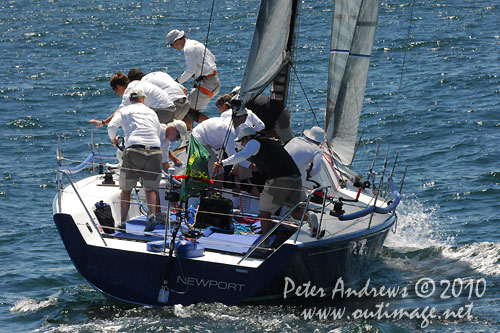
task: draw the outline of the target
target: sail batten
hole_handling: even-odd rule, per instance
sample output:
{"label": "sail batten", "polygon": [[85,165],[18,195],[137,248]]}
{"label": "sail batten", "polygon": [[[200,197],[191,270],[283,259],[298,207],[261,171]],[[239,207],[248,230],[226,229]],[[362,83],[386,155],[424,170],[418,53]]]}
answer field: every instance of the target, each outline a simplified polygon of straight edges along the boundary
{"label": "sail batten", "polygon": [[330,67],[328,79],[327,104],[325,118],[326,136],[334,152],[343,164],[350,164],[353,157],[366,83],[369,64],[373,42],[378,16],[379,0],[336,0],[333,17],[330,53]]}

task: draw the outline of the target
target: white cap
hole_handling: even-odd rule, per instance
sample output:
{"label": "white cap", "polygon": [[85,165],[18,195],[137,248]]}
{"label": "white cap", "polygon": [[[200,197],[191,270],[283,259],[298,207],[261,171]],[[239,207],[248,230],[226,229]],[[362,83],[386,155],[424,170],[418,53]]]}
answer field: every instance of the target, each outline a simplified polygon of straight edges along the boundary
{"label": "white cap", "polygon": [[185,35],[184,31],[175,29],[173,29],[166,35],[167,45],[171,45],[172,44],[177,40],[181,38]]}
{"label": "white cap", "polygon": [[239,135],[235,141],[237,142],[241,141],[244,137],[256,135],[256,131],[255,131],[254,127],[249,126],[245,126],[245,124],[240,127]]}
{"label": "white cap", "polygon": [[315,126],[310,129],[311,130],[306,130],[303,132],[306,137],[314,141],[319,143],[323,143],[325,135],[325,133],[323,129],[317,126]]}
{"label": "white cap", "polygon": [[132,88],[130,92],[130,99],[140,97],[146,97],[146,96],[143,89],[139,86],[135,86],[137,87]]}
{"label": "white cap", "polygon": [[175,127],[181,138],[181,139],[186,140],[187,134],[187,127],[183,120],[175,120],[171,123],[173,123]]}

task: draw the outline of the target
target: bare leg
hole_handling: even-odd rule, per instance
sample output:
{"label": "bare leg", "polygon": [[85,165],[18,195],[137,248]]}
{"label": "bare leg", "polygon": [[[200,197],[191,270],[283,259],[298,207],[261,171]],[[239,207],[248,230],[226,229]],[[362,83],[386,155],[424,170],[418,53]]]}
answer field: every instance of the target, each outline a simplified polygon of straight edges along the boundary
{"label": "bare leg", "polygon": [[122,190],[120,196],[120,208],[121,218],[121,222],[125,222],[127,219],[127,215],[129,210],[130,204],[130,200],[131,190]]}
{"label": "bare leg", "polygon": [[203,113],[200,113],[198,119],[198,123],[200,123],[210,118]]}
{"label": "bare leg", "polygon": [[155,208],[154,213],[155,214],[161,213],[160,200],[159,192],[157,191],[155,191],[156,197],[156,201],[155,199],[156,204]]}
{"label": "bare leg", "polygon": [[[262,236],[266,235],[269,231],[271,228],[271,223],[270,219],[271,217],[271,213],[262,211],[260,211],[259,216],[260,219],[261,217],[261,224],[262,230],[261,232]],[[262,244],[265,246],[269,246],[269,238]]]}
{"label": "bare leg", "polygon": [[188,131],[191,131],[193,126],[193,119],[188,115],[186,115],[183,120],[185,123]]}
{"label": "bare leg", "polygon": [[185,123],[188,131],[192,131],[193,123],[195,122],[200,123],[210,118],[198,110],[192,109],[190,109],[188,113],[184,118],[183,120]]}
{"label": "bare leg", "polygon": [[[294,219],[301,220],[304,210],[303,208],[298,207],[291,214]],[[308,215],[307,211],[304,217],[304,220],[307,221],[309,217],[309,213]]]}
{"label": "bare leg", "polygon": [[146,201],[149,213],[150,214],[156,214],[156,212],[157,204],[156,206],[157,200],[157,192],[155,191],[146,191]]}

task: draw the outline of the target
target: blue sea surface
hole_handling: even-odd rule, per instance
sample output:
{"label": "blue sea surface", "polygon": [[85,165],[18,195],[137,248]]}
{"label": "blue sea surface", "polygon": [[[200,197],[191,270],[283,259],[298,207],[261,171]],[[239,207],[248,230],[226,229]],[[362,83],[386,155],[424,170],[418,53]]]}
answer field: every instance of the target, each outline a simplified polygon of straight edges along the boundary
{"label": "blue sea surface", "polygon": [[[216,0],[212,13],[212,1],[102,1],[22,0],[0,2],[0,119],[2,160],[0,170],[0,332],[107,332],[178,331],[365,332],[496,332],[500,331],[500,150],[500,6],[498,1],[406,0],[382,1],[360,127],[366,129],[352,168],[366,177],[378,142],[382,142],[375,168],[379,180],[386,155],[390,169],[398,151],[399,157],[394,176],[398,182],[407,166],[396,234],[390,234],[368,277],[372,286],[414,287],[423,278],[429,278],[439,288],[455,282],[455,295],[437,292],[428,298],[415,296],[388,300],[395,308],[437,307],[439,311],[454,310],[469,304],[472,316],[436,318],[423,328],[420,318],[366,319],[303,318],[301,306],[227,306],[216,304],[154,308],[135,306],[107,298],[86,283],[72,265],[52,220],[52,200],[56,192],[55,177],[58,136],[68,165],[76,165],[90,153],[90,119],[104,119],[118,107],[120,100],[108,86],[113,73],[139,67],[144,72],[167,71],[175,78],[185,69],[183,54],[165,45],[164,34],[174,28],[185,30],[189,38],[204,42],[215,55],[223,94],[241,83],[259,4],[258,0],[238,1]],[[293,129],[299,135],[310,103],[322,126],[326,100],[326,88],[333,0],[301,0],[299,46],[295,67],[303,89],[296,83],[290,108],[293,114]],[[113,154],[114,150],[104,129],[97,129],[94,134],[99,152]],[[468,298],[468,289],[458,289],[460,279],[474,283],[474,297]],[[213,102],[205,111],[210,116],[218,116]],[[316,125],[309,109],[306,128]],[[364,309],[366,303],[354,303],[349,306]]]}

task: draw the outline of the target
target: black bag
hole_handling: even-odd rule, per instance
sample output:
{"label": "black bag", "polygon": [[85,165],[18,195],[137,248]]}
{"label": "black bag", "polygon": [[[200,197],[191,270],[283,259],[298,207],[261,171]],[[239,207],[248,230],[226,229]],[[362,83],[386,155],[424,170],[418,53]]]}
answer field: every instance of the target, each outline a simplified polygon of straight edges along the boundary
{"label": "black bag", "polygon": [[115,227],[115,223],[112,214],[111,208],[109,204],[105,203],[101,200],[101,201],[95,204],[96,208],[94,212],[100,224],[103,228],[103,231],[109,234],[113,233],[116,231],[113,229],[107,228],[105,227],[110,227],[114,228]]}
{"label": "black bag", "polygon": [[195,227],[201,229],[213,226],[225,230],[232,230],[232,215],[233,203],[231,199],[220,197],[205,197],[201,198],[195,220]]}

